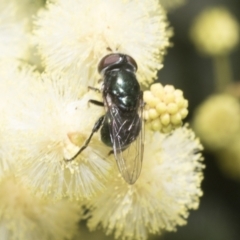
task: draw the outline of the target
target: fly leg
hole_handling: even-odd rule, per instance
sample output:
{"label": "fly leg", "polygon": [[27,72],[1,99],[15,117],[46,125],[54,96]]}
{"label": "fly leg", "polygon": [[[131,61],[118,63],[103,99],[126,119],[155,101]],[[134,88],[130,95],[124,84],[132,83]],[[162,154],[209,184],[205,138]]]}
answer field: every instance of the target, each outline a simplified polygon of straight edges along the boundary
{"label": "fly leg", "polygon": [[102,125],[105,117],[105,115],[103,116],[101,116],[97,121],[94,126],[90,135],[84,144],[79,150],[72,158],[68,159],[63,159],[66,161],[71,161],[75,159],[85,148],[87,148],[88,145],[91,140],[92,137],[94,133],[98,131]]}
{"label": "fly leg", "polygon": [[[100,89],[90,86],[88,86],[88,90],[92,90],[99,93],[102,91]],[[100,80],[101,80],[101,79],[100,78]]]}
{"label": "fly leg", "polygon": [[109,157],[111,155],[115,152],[112,150],[110,150],[108,154]]}
{"label": "fly leg", "polygon": [[90,103],[91,103],[98,106],[102,106],[103,108],[104,104],[105,103],[95,100],[91,99],[87,102]]}
{"label": "fly leg", "polygon": [[[104,106],[104,103],[97,100],[90,99],[88,102],[89,103],[91,103],[98,106]],[[97,88],[90,86],[88,86],[88,90],[92,90],[99,93],[101,92],[101,90]]]}

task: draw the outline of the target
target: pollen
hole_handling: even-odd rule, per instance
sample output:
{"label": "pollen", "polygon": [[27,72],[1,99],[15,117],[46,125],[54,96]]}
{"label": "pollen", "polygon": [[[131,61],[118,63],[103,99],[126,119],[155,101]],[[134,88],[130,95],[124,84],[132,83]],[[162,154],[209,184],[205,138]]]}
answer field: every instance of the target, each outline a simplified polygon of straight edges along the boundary
{"label": "pollen", "polygon": [[144,111],[144,118],[146,122],[147,127],[154,131],[159,131],[165,133],[171,132],[172,130],[182,126],[183,120],[188,114],[187,106],[188,108],[188,101],[184,98],[183,93],[181,90],[175,88],[171,85],[162,86],[160,83],[156,83],[152,84],[150,90],[144,91],[144,102],[146,103]]}

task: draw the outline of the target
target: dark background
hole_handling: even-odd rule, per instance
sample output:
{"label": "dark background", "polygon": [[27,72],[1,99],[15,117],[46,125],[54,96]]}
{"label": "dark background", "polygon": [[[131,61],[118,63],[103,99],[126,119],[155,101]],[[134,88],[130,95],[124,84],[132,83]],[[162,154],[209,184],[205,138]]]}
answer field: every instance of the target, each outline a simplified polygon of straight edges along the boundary
{"label": "dark background", "polygon": [[[199,55],[189,38],[189,30],[194,18],[203,10],[207,7],[222,5],[228,8],[240,23],[240,0],[188,0],[185,5],[168,13],[170,23],[174,30],[174,36],[172,37],[173,47],[169,49],[164,62],[164,67],[159,73],[159,81],[165,84],[172,84],[177,88],[184,90],[184,95],[189,101],[189,115],[187,121],[191,122],[194,111],[201,102],[214,92],[213,69],[212,59]],[[239,177],[239,182],[230,179],[222,173],[217,164],[215,157],[212,153],[205,150],[204,155],[206,168],[204,171],[204,179],[202,185],[204,195],[201,199],[199,210],[191,211],[187,226],[179,227],[176,233],[167,233],[160,237],[156,237],[153,239],[172,240],[240,240],[240,174]],[[230,57],[234,80],[240,80],[240,48],[238,47],[235,51],[231,53]]]}

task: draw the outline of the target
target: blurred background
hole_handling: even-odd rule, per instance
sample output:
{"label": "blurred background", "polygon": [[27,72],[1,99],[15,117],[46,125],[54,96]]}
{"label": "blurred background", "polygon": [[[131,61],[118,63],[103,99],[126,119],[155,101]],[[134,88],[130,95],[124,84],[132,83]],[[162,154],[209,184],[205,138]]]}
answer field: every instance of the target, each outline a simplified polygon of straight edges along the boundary
{"label": "blurred background", "polygon": [[[165,84],[173,84],[175,87],[183,90],[185,96],[189,101],[189,113],[187,121],[192,123],[196,117],[196,109],[202,105],[213,94],[217,92],[215,71],[214,66],[214,57],[200,54],[189,37],[189,32],[194,20],[201,12],[210,7],[221,6],[225,7],[235,18],[240,23],[240,0],[187,0],[186,4],[170,11],[168,15],[171,26],[174,28],[174,36],[172,37],[173,47],[169,49],[164,62],[164,67],[159,73],[159,81]],[[211,143],[205,147],[204,154],[206,167],[202,187],[204,194],[201,200],[199,209],[190,213],[188,224],[182,227],[179,227],[177,233],[167,233],[163,236],[153,239],[172,240],[204,240],[235,240],[240,239],[240,171],[233,174],[223,169],[224,164],[219,163],[219,153],[226,152],[225,149],[212,149]],[[240,48],[238,43],[234,49],[228,54],[228,58],[230,65],[232,74],[232,81],[236,82],[240,80]],[[239,157],[233,158],[236,154],[230,155],[222,161],[229,161],[230,168],[236,169]],[[221,117],[217,121],[221,124]],[[228,134],[228,129],[226,128],[226,134]]]}

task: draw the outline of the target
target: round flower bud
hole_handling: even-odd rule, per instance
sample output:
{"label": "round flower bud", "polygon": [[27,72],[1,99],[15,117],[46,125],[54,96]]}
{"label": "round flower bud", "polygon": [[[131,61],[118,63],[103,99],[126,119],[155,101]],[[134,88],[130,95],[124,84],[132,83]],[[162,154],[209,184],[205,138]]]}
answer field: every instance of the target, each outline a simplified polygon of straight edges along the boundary
{"label": "round flower bud", "polygon": [[174,129],[182,125],[182,120],[187,116],[188,112],[187,108],[188,106],[188,102],[183,96],[183,91],[176,89],[170,85],[163,86],[159,83],[151,84],[150,90],[144,91],[144,101],[145,103],[144,118],[146,121],[147,127],[154,131],[160,131],[166,133],[170,132]]}
{"label": "round flower bud", "polygon": [[240,125],[240,107],[237,99],[230,95],[224,94],[217,94],[219,95],[214,95],[207,99],[196,111],[193,123],[193,127],[204,144],[210,149],[215,150],[225,148],[231,144],[235,137],[239,135]]}
{"label": "round flower bud", "polygon": [[196,46],[199,51],[205,54],[213,56],[225,55],[231,51],[235,47],[236,47],[239,42],[239,26],[237,21],[226,8],[220,7],[211,8],[206,10],[199,15],[195,21],[191,29],[190,34],[192,40]]}

